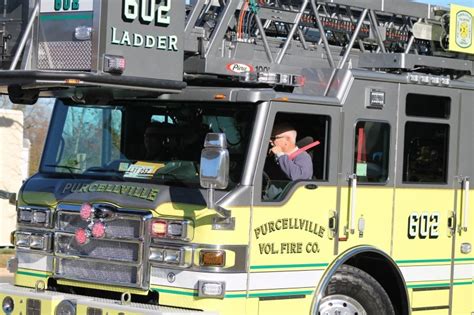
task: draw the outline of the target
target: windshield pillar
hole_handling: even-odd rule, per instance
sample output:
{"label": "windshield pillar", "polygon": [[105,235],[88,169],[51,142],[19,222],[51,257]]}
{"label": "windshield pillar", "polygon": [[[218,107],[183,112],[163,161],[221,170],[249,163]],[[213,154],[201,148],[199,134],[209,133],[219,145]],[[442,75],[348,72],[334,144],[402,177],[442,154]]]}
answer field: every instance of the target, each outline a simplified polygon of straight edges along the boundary
{"label": "windshield pillar", "polygon": [[258,107],[251,137],[249,147],[248,154],[244,171],[242,178],[241,185],[248,186],[252,184],[253,179],[258,161],[260,148],[262,144],[263,138],[264,133],[270,106],[270,102],[261,102]]}

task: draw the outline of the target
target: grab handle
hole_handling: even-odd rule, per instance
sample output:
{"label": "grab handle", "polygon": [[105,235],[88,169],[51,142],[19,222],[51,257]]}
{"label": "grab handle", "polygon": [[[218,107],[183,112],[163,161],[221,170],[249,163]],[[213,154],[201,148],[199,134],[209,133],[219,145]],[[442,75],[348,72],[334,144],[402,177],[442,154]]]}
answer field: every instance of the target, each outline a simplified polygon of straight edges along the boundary
{"label": "grab handle", "polygon": [[348,176],[350,183],[351,187],[350,210],[350,215],[349,213],[350,220],[349,229],[351,234],[355,233],[356,210],[357,200],[357,176],[356,174],[352,174]]}
{"label": "grab handle", "polygon": [[466,176],[463,180],[463,190],[464,188],[463,197],[462,218],[462,222],[461,227],[463,231],[467,231],[468,227],[469,217],[469,203],[470,183],[470,178]]}

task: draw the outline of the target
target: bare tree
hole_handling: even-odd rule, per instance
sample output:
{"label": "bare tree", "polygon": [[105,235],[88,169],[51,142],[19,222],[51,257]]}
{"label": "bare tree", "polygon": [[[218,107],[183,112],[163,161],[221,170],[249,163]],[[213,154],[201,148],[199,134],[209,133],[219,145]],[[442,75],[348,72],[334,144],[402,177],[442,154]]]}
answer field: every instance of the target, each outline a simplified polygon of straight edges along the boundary
{"label": "bare tree", "polygon": [[14,109],[23,111],[24,117],[24,121],[23,126],[24,138],[29,139],[31,143],[29,173],[31,175],[37,172],[45,141],[48,129],[54,102],[54,99],[40,99],[36,105],[20,105],[11,103],[7,96],[3,96],[0,100],[0,108]]}

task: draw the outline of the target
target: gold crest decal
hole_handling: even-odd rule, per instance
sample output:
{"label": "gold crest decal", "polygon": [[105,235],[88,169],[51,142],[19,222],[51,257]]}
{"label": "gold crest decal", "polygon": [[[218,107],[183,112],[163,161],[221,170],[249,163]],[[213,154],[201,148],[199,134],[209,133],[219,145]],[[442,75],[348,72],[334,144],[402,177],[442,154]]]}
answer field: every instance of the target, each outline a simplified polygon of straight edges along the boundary
{"label": "gold crest decal", "polygon": [[472,22],[473,18],[469,12],[465,11],[459,11],[456,15],[456,32],[455,36],[456,43],[459,47],[463,48],[467,48],[471,46],[472,42],[472,26],[473,26]]}

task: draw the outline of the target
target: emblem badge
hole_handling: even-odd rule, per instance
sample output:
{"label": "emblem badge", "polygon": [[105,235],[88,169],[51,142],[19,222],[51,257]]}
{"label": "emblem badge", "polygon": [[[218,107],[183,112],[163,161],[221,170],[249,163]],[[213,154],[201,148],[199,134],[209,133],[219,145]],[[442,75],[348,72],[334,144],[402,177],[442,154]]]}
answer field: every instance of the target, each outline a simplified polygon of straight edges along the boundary
{"label": "emblem badge", "polygon": [[236,73],[241,74],[249,72],[254,72],[254,68],[250,65],[243,64],[239,63],[231,63],[233,64],[228,64],[226,68],[230,71]]}
{"label": "emblem badge", "polygon": [[457,45],[462,48],[467,48],[471,46],[472,42],[473,22],[472,24],[473,17],[469,12],[465,11],[461,11],[456,14],[456,32],[455,37]]}

